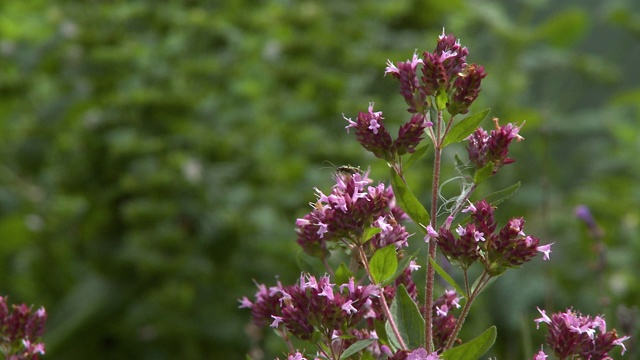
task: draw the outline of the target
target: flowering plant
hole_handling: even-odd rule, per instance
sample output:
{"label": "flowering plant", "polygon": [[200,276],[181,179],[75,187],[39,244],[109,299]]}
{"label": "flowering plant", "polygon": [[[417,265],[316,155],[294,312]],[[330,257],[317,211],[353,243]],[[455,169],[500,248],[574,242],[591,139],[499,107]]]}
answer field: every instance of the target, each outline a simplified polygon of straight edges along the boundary
{"label": "flowering plant", "polygon": [[[478,96],[486,74],[483,66],[466,62],[468,51],[454,36],[442,33],[434,50],[395,64],[388,60],[385,73],[398,80],[410,116],[394,140],[386,128],[383,112],[374,110],[373,103],[354,120],[345,116],[347,132],[353,128],[357,140],[365,149],[386,162],[390,168],[391,186],[383,184],[373,185],[368,173],[352,167],[340,167],[335,175],[335,184],[328,195],[316,188],[317,200],[308,214],[297,220],[297,242],[305,253],[321,260],[326,272],[322,277],[303,272],[296,284],[268,287],[260,283],[253,301],[246,297],[240,300],[240,308],[250,308],[255,325],[272,327],[289,346],[288,360],[306,358],[293,346],[293,336],[316,345],[315,359],[478,359],[494,344],[496,328],[491,327],[474,339],[461,344],[458,335],[475,300],[496,277],[531,260],[539,253],[548,261],[552,244],[541,244],[539,239],[524,232],[525,220],[516,216],[500,227],[493,217],[498,205],[518,189],[519,183],[471,202],[477,187],[514,161],[508,155],[512,142],[524,140],[519,134],[522,126],[510,123],[501,125],[497,118],[493,118],[495,128],[488,132],[479,126],[489,113],[488,109],[462,118]],[[541,310],[542,317],[536,323],[547,322],[549,329],[547,344],[558,358],[604,359],[615,344],[623,347],[624,336],[619,339],[615,331],[607,332],[603,317],[589,318],[571,310],[549,317]],[[442,155],[444,147],[466,140],[467,162],[455,156],[462,191],[452,199],[444,201],[440,192]],[[429,211],[414,195],[405,180],[405,172],[430,150],[434,153]],[[427,248],[424,257],[406,252],[410,235],[402,223],[410,220],[418,225]],[[460,285],[436,262],[438,248],[449,263],[461,271],[463,280]],[[411,273],[422,266],[427,267],[423,296],[419,296]],[[452,287],[436,297],[434,280],[436,272]],[[480,268],[480,275],[471,279],[471,267]],[[532,357],[541,360],[547,356],[542,349]],[[330,261],[340,255],[344,261],[337,263]],[[431,144],[420,146],[428,138]]]}
{"label": "flowering plant", "polygon": [[44,333],[44,328],[47,317],[46,310],[42,307],[34,312],[27,304],[13,305],[10,311],[6,297],[0,296],[0,351],[5,359],[14,360],[35,360],[39,359],[39,355],[45,354],[45,346],[41,339]]}

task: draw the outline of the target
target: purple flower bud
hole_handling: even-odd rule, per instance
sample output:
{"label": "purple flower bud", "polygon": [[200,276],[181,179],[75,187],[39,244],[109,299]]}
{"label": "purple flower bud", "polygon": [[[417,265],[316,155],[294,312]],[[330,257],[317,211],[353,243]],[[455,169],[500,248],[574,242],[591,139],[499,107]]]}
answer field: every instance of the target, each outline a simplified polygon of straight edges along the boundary
{"label": "purple flower bud", "polygon": [[421,92],[429,96],[433,96],[440,90],[446,90],[448,86],[448,80],[449,78],[447,70],[440,56],[426,51],[423,55],[423,63],[421,81],[422,81]]}
{"label": "purple flower bud", "polygon": [[430,122],[426,121],[424,114],[414,114],[409,121],[399,128],[398,138],[394,142],[395,152],[399,155],[403,155],[406,153],[413,153],[420,142],[423,138],[425,128],[434,125]]}
{"label": "purple flower bud", "polygon": [[[448,228],[441,227],[438,233],[437,242],[438,245],[447,259],[454,265],[459,266],[464,269],[468,268],[470,266],[475,262],[481,259],[481,254],[479,245],[472,234],[475,232],[475,224],[468,224],[466,228],[462,228],[461,232],[464,233],[457,239]],[[467,231],[471,231],[471,234],[467,234]]]}
{"label": "purple flower bud", "polygon": [[464,69],[454,81],[454,85],[455,91],[448,106],[448,110],[451,115],[462,114],[466,114],[469,108],[478,96],[481,88],[481,81],[487,75],[484,71],[484,67],[476,64],[471,64]]}
{"label": "purple flower bud", "polygon": [[498,169],[503,166],[516,161],[508,157],[509,146],[513,139],[519,141],[524,138],[518,134],[521,127],[510,123],[503,126],[499,126],[497,118],[492,118],[497,128],[489,134],[481,128],[478,129],[468,138],[469,144],[467,148],[470,161],[479,169],[492,162],[494,167],[493,174],[497,173]]}
{"label": "purple flower bud", "polygon": [[413,113],[423,113],[425,109],[427,95],[423,92],[416,74],[418,64],[422,64],[423,60],[417,57],[418,56],[414,53],[412,60],[408,60],[404,62],[399,62],[396,67],[390,60],[388,60],[385,75],[389,73],[400,82],[400,92],[409,106],[408,112]]}
{"label": "purple flower bud", "polygon": [[384,126],[382,112],[373,112],[373,103],[370,103],[368,111],[359,113],[356,121],[344,117],[350,124],[346,126],[347,132],[349,128],[355,128],[356,136],[357,139],[365,149],[371,152],[377,157],[389,161],[393,160],[393,142],[389,133]]}

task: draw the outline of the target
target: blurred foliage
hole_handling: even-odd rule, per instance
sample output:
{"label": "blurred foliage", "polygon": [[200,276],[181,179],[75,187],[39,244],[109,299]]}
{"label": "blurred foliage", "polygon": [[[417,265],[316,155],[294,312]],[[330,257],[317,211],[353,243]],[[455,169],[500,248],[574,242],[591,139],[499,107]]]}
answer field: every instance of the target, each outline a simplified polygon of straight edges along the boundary
{"label": "blurred foliage", "polygon": [[[536,350],[544,334],[532,330],[536,304],[553,312],[572,305],[586,313],[605,313],[611,323],[637,330],[637,322],[616,320],[616,310],[638,305],[640,285],[634,278],[640,271],[640,164],[640,74],[636,65],[640,52],[640,9],[634,0],[553,2],[545,0],[495,1],[436,0],[370,1],[151,1],[30,1],[0,2],[0,292],[15,301],[44,305],[50,313],[47,336],[47,359],[165,359],[242,358],[251,347],[264,347],[268,359],[283,353],[274,336],[245,333],[250,314],[237,309],[237,298],[254,293],[253,281],[273,283],[277,274],[284,283],[297,278],[294,220],[306,212],[314,186],[328,189],[333,166],[347,164],[369,167],[384,181],[386,172],[345,133],[341,115],[354,116],[372,100],[385,113],[391,129],[404,121],[404,105],[393,80],[381,77],[386,59],[398,61],[433,47],[443,25],[470,49],[469,61],[485,65],[489,74],[475,109],[489,108],[504,121],[527,122],[522,132],[527,140],[514,146],[513,157],[518,161],[480,191],[487,193],[522,180],[521,192],[500,207],[503,217],[525,215],[528,232],[556,245],[551,262],[534,264],[500,278],[472,312],[464,339],[472,338],[491,323],[498,323],[498,341],[492,357],[525,359]],[[589,206],[605,235],[598,240],[574,217],[573,208],[580,203]],[[424,163],[411,178],[426,200],[429,163]]]}

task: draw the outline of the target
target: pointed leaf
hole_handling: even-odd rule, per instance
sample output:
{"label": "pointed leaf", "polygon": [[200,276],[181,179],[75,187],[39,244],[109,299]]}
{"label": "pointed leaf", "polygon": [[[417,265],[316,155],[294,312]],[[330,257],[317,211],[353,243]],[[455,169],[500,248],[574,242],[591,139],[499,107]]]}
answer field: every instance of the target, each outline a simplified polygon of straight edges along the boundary
{"label": "pointed leaf", "polygon": [[399,276],[403,273],[403,272],[409,265],[410,261],[416,259],[419,252],[419,249],[412,254],[403,258],[399,264],[397,269],[395,273],[391,277],[384,281],[379,285],[383,286],[387,286]]}
{"label": "pointed leaf", "polygon": [[399,332],[405,343],[411,350],[419,347],[424,347],[425,333],[425,323],[417,305],[408,293],[405,287],[401,284],[397,289],[396,295],[390,309],[391,315],[397,327]]}
{"label": "pointed leaf", "polygon": [[375,319],[374,322],[374,328],[378,337],[378,340],[380,344],[384,345],[388,345],[389,341],[385,327],[386,321],[385,322]]}
{"label": "pointed leaf", "polygon": [[494,343],[496,338],[496,327],[492,326],[477,337],[469,341],[464,344],[450,349],[441,354],[441,358],[445,360],[477,360],[489,350]]}
{"label": "pointed leaf", "polygon": [[437,264],[437,262],[429,255],[428,257],[429,261],[434,268],[437,273],[450,285],[456,290],[456,292],[466,299],[467,299],[467,295],[465,292],[449,274]]}
{"label": "pointed leaf", "polygon": [[402,348],[388,320],[385,324],[385,330],[387,334],[389,343],[389,345],[394,353],[398,350]]}
{"label": "pointed leaf", "polygon": [[490,161],[486,165],[479,169],[474,173],[474,182],[475,184],[479,184],[483,182],[493,175],[494,167],[494,163]]}
{"label": "pointed leaf", "polygon": [[396,253],[395,244],[391,244],[376,251],[370,261],[370,267],[371,275],[375,284],[379,284],[391,277],[396,271],[398,264]]}
{"label": "pointed leaf", "polygon": [[363,236],[362,243],[365,243],[371,239],[372,237],[381,232],[382,229],[378,227],[370,227],[364,230]]}
{"label": "pointed leaf", "polygon": [[485,200],[493,205],[497,205],[512,196],[519,188],[521,183],[517,181],[517,183],[511,186],[506,188],[490,194],[485,197]]}
{"label": "pointed leaf", "polygon": [[366,340],[362,340],[358,341],[350,346],[344,351],[340,357],[341,360],[347,359],[350,356],[354,355],[354,354],[370,345],[376,339],[364,339]]}
{"label": "pointed leaf", "polygon": [[427,145],[417,148],[414,153],[412,153],[404,166],[403,166],[405,170],[410,168],[411,165],[416,161],[423,157],[426,153],[429,147],[428,143]]}
{"label": "pointed leaf", "polygon": [[491,109],[486,109],[482,111],[469,116],[463,119],[459,122],[454,125],[447,134],[443,142],[442,147],[449,145],[449,144],[461,141],[466,138],[470,135],[477,129],[480,124],[489,113]]}
{"label": "pointed leaf", "polygon": [[[396,172],[395,169],[391,168],[392,185],[395,197],[399,200],[398,203],[403,210],[415,223],[425,225],[429,224],[430,218],[428,212],[424,207],[411,192],[404,182]],[[420,226],[421,230],[426,233],[426,229]]]}

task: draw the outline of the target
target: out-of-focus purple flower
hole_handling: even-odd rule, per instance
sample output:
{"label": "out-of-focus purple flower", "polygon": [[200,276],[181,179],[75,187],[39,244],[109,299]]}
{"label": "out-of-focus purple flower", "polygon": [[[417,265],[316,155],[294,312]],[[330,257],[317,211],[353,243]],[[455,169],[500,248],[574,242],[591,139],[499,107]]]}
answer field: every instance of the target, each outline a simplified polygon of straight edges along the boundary
{"label": "out-of-focus purple flower", "polygon": [[532,360],[544,360],[549,356],[547,355],[546,355],[541,346],[541,350],[535,354]]}
{"label": "out-of-focus purple flower", "polygon": [[551,347],[557,357],[561,359],[570,358],[577,356],[582,359],[610,359],[609,352],[616,346],[622,346],[622,355],[627,350],[623,342],[629,338],[628,336],[618,337],[616,330],[612,330],[607,333],[604,317],[600,316],[592,317],[587,315],[583,315],[579,312],[568,308],[565,312],[556,313],[549,317],[544,310],[537,308],[542,317],[534,320],[537,324],[546,323],[548,327],[548,334],[546,339],[547,345]]}
{"label": "out-of-focus purple flower", "polygon": [[433,353],[429,354],[425,348],[419,348],[407,354],[406,360],[439,360],[440,358],[437,353]]}
{"label": "out-of-focus purple flower", "polygon": [[596,223],[588,207],[584,205],[578,205],[575,209],[575,215],[580,219],[586,223],[589,227],[596,226]]}
{"label": "out-of-focus purple flower", "polygon": [[588,229],[591,236],[595,238],[601,238],[604,234],[602,228],[598,225],[593,216],[590,210],[586,205],[580,205],[575,208],[575,215],[586,224]]}

